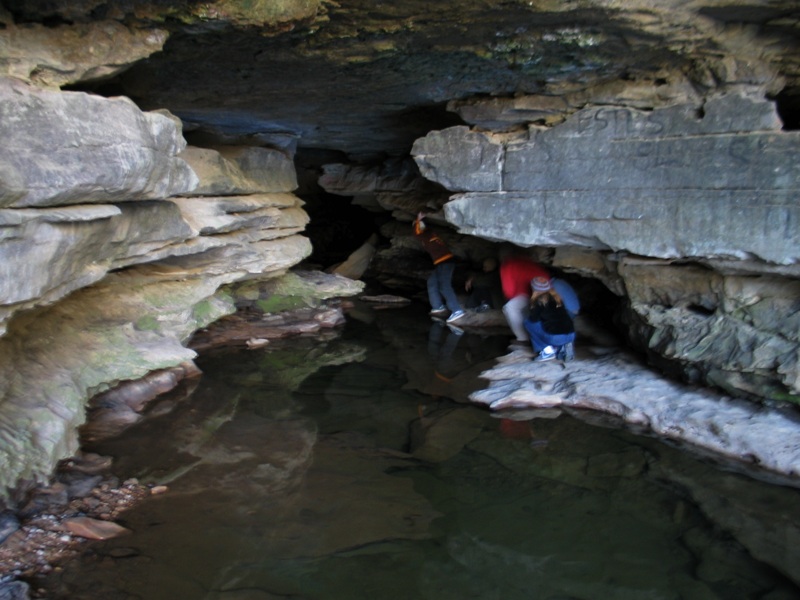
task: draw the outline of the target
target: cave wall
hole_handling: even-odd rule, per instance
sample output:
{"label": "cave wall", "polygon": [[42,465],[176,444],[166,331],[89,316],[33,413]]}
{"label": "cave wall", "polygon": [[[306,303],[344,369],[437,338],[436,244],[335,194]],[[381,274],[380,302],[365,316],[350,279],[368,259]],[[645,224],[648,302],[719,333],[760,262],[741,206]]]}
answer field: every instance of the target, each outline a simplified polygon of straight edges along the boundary
{"label": "cave wall", "polygon": [[[476,262],[504,243],[514,243],[553,268],[602,283],[622,301],[617,320],[631,342],[664,371],[756,399],[796,400],[799,388],[798,133],[785,130],[769,97],[795,98],[797,18],[780,7],[758,13],[765,29],[725,24],[736,14],[683,2],[680,10],[637,3],[627,15],[601,1],[573,16],[565,3],[518,3],[499,12],[491,3],[471,3],[451,12],[443,2],[434,20],[392,11],[425,11],[430,3],[400,3],[376,12],[372,2],[325,3],[299,0],[278,3],[216,2],[28,2],[13,0],[0,4],[0,411],[0,490],[47,478],[55,462],[74,453],[87,399],[124,381],[192,361],[186,342],[192,332],[236,309],[229,285],[250,278],[278,278],[311,253],[293,158],[299,140],[317,149],[335,148],[345,161],[322,164],[319,186],[371,211],[392,215],[380,228],[384,244],[372,265],[383,283],[405,289],[421,286],[429,265],[407,226],[419,208],[440,212],[431,217],[460,257]],[[96,95],[65,89],[111,80],[157,106],[176,103],[192,124],[165,110],[144,110],[123,95]],[[467,125],[427,129],[413,146],[414,161],[397,154],[411,133],[419,131],[444,105]],[[287,39],[294,54],[270,64],[281,42],[259,47],[265,38],[313,22],[308,32]],[[261,65],[271,80],[243,64],[231,66],[227,51]],[[127,80],[123,75],[152,56],[161,57]],[[360,80],[374,102],[348,90]],[[179,22],[182,45],[166,48]],[[392,156],[380,165],[372,161],[388,147]],[[467,42],[473,31],[489,37]],[[186,145],[188,135],[207,144]]]}
{"label": "cave wall", "polygon": [[87,399],[124,381],[139,379],[154,371],[183,366],[189,373],[195,352],[185,346],[192,333],[236,309],[228,284],[248,279],[280,277],[311,253],[310,241],[300,234],[309,221],[300,199],[291,192],[297,185],[291,156],[265,148],[224,147],[217,149],[186,147],[179,120],[164,112],[144,113],[127,99],[106,99],[82,93],[44,89],[16,80],[0,79],[0,173],[0,332],[0,488],[6,492],[22,484],[45,481],[58,461],[74,454],[78,447],[78,427],[84,422]]}

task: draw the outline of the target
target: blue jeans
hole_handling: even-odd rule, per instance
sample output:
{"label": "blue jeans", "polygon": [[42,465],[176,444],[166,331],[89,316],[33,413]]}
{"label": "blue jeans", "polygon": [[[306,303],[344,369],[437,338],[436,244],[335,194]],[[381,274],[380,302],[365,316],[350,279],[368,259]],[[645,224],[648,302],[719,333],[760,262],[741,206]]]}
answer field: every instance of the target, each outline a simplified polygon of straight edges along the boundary
{"label": "blue jeans", "polygon": [[576,337],[576,333],[556,334],[551,334],[546,332],[542,327],[541,321],[533,322],[526,320],[524,323],[525,328],[528,332],[530,337],[533,350],[538,353],[542,351],[548,345],[553,346],[557,348],[568,343],[574,343]]}
{"label": "blue jeans", "polygon": [[432,308],[435,309],[445,304],[450,311],[454,312],[462,309],[452,286],[452,279],[455,268],[455,264],[451,259],[435,266],[427,281],[427,288],[429,300]]}

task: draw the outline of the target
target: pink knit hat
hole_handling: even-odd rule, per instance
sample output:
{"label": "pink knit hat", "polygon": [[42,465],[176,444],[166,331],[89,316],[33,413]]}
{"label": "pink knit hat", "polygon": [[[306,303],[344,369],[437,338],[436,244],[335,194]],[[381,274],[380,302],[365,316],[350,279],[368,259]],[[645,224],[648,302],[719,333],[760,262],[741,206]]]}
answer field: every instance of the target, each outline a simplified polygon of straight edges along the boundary
{"label": "pink knit hat", "polygon": [[545,292],[551,290],[551,285],[550,280],[544,277],[540,276],[532,279],[531,284],[534,292]]}

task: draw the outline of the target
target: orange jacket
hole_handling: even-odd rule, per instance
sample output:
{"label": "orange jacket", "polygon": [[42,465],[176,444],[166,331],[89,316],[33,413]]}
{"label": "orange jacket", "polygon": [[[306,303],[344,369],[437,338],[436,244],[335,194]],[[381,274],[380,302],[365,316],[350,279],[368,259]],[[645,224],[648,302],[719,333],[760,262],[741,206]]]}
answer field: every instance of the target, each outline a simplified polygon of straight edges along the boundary
{"label": "orange jacket", "polygon": [[431,230],[423,226],[420,220],[415,220],[413,226],[414,234],[421,242],[424,248],[429,254],[433,260],[433,264],[436,265],[453,258],[453,254],[449,250],[441,238]]}

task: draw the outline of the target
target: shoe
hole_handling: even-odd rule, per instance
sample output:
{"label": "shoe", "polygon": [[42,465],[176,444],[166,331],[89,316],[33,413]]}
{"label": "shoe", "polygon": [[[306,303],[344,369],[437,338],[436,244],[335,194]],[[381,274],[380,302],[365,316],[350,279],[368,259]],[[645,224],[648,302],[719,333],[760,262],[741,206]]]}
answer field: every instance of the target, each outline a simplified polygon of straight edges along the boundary
{"label": "shoe", "polygon": [[482,304],[475,308],[475,312],[480,313],[488,311],[491,307],[486,303],[482,303]]}
{"label": "shoe", "polygon": [[447,312],[447,308],[444,306],[440,306],[440,307],[433,309],[428,313],[431,315],[441,315]]}
{"label": "shoe", "polygon": [[546,346],[539,354],[539,355],[534,358],[534,362],[542,362],[552,360],[556,358],[556,350],[551,346]]}
{"label": "shoe", "polygon": [[457,310],[451,314],[447,319],[446,321],[447,323],[451,323],[465,316],[465,312],[462,310]]}
{"label": "shoe", "polygon": [[557,353],[557,359],[566,362],[574,360],[574,347],[573,343],[568,343],[564,345],[559,347]]}
{"label": "shoe", "polygon": [[451,324],[447,324],[447,326],[452,333],[458,336],[459,336],[463,335],[464,331],[464,330],[456,326]]}

